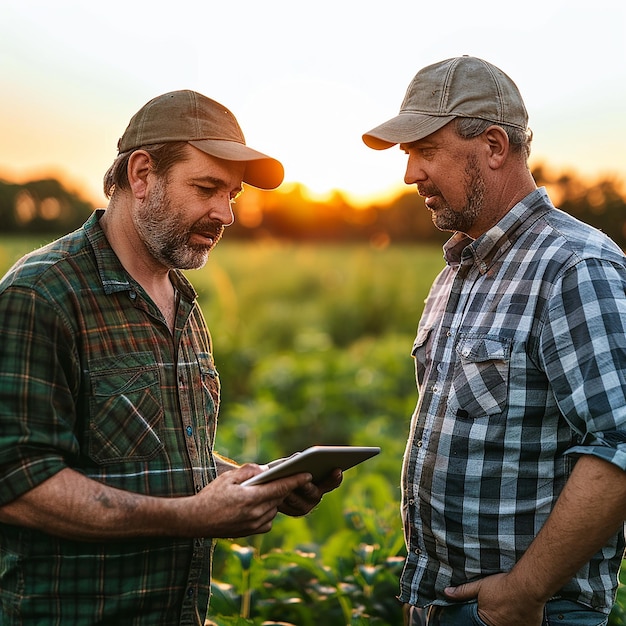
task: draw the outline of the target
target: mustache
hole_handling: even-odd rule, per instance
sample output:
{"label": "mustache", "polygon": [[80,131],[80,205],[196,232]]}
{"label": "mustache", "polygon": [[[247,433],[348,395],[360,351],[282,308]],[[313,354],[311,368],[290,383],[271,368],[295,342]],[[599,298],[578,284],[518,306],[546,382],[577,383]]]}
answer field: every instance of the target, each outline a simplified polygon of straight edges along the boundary
{"label": "mustache", "polygon": [[439,195],[439,189],[433,186],[428,186],[417,184],[417,188],[419,196],[425,197]]}
{"label": "mustache", "polygon": [[205,221],[196,223],[191,230],[192,232],[213,237],[214,238],[221,236],[224,230],[224,225],[220,222],[215,221],[211,220],[205,220]]}

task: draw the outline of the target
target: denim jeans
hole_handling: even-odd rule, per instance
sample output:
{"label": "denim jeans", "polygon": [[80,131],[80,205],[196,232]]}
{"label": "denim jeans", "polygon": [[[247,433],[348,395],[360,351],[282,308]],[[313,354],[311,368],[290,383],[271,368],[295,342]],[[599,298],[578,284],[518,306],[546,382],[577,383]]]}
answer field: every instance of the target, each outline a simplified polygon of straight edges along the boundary
{"label": "denim jeans", "polygon": [[[476,601],[471,603],[448,606],[432,606],[427,609],[420,609],[405,606],[405,626],[486,626],[479,616]],[[542,626],[606,626],[608,622],[608,616],[574,602],[566,600],[551,600],[546,604]]]}

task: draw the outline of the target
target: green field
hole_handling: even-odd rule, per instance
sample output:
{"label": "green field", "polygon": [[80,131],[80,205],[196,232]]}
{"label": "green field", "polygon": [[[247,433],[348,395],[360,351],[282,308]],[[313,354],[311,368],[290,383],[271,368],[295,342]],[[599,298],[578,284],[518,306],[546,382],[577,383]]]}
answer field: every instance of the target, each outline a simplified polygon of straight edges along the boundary
{"label": "green field", "polygon": [[[312,514],[300,520],[278,516],[271,533],[235,542],[219,541],[216,548],[212,618],[217,625],[287,623],[299,625],[399,624],[403,621],[395,597],[404,551],[399,512],[400,469],[410,416],[417,398],[410,352],[419,316],[431,281],[444,264],[440,247],[396,246],[378,249],[366,245],[320,246],[270,242],[242,243],[224,238],[204,269],[187,273],[195,287],[213,336],[215,357],[222,384],[223,398],[216,448],[236,460],[264,462],[317,443],[381,445],[381,455],[346,473],[342,488],[327,496]],[[45,238],[0,239],[0,274],[24,252],[45,242]],[[619,605],[612,616],[611,625],[626,624]]]}

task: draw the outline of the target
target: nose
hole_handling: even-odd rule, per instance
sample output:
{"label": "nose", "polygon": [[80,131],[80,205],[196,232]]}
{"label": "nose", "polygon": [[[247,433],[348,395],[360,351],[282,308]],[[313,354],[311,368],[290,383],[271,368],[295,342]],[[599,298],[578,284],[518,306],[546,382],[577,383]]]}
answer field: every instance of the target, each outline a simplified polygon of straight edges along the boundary
{"label": "nose", "polygon": [[215,198],[215,200],[212,204],[209,214],[210,218],[221,223],[225,228],[233,224],[235,220],[234,213],[232,207],[233,202],[231,199],[229,194],[220,194],[219,198]]}
{"label": "nose", "polygon": [[404,178],[404,182],[408,185],[415,184],[418,182],[424,181],[427,177],[422,166],[419,158],[411,152],[409,152],[406,170]]}

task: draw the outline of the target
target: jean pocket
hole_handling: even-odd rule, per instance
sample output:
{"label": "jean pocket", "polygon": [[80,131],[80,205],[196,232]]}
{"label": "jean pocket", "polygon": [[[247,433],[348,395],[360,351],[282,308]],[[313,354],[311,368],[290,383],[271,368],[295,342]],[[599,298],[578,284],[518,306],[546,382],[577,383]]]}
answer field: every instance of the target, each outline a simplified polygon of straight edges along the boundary
{"label": "jean pocket", "polygon": [[469,605],[471,620],[472,618],[472,624],[476,626],[490,626],[480,618],[478,611],[478,603],[472,603]]}
{"label": "jean pocket", "polygon": [[546,626],[607,626],[609,619],[607,615],[580,604],[574,601],[557,599],[549,601],[546,605],[546,618],[545,622]]}

